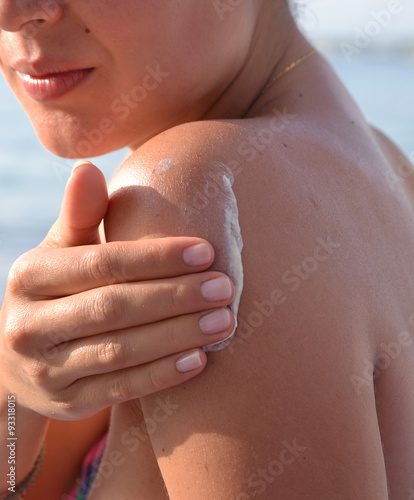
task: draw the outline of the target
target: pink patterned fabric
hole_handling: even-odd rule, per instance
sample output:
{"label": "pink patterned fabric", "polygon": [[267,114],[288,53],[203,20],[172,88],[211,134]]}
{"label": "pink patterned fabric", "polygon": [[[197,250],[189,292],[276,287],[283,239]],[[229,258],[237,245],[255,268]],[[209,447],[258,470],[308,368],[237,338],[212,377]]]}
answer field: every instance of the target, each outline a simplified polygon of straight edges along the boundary
{"label": "pink patterned fabric", "polygon": [[85,457],[82,467],[81,475],[69,495],[65,496],[65,500],[87,500],[92,488],[93,483],[104,451],[108,435],[107,432],[89,451]]}

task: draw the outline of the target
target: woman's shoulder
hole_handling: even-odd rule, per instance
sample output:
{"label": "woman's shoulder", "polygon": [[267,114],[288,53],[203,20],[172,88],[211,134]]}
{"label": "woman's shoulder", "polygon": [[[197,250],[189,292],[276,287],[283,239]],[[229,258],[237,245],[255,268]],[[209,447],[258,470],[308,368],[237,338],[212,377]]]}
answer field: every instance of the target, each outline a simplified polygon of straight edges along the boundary
{"label": "woman's shoulder", "polygon": [[[199,214],[203,212],[204,217],[215,217],[214,209],[218,185],[223,175],[228,177],[240,205],[249,204],[256,199],[268,194],[261,191],[265,184],[274,191],[273,202],[288,203],[285,192],[300,189],[300,185],[286,172],[293,171],[291,164],[301,160],[297,153],[304,148],[299,135],[292,134],[293,129],[288,127],[289,115],[282,110],[279,119],[279,129],[267,118],[260,118],[229,120],[210,120],[187,123],[173,127],[152,138],[130,154],[118,169],[109,184],[110,198],[110,209],[122,198],[130,197],[134,191],[140,190],[140,198],[151,199],[151,206],[160,206],[162,200],[165,209],[171,209],[175,206],[187,206],[189,214]],[[177,218],[177,211],[172,209],[169,216]]]}
{"label": "woman's shoulder", "polygon": [[[365,357],[372,354],[357,318],[353,317],[351,326],[356,332],[350,336],[350,300],[341,289],[339,275],[351,261],[348,234],[343,235],[332,205],[336,192],[324,198],[318,181],[317,162],[313,157],[307,162],[299,136],[292,136],[288,123],[281,131],[268,118],[234,122],[192,123],[172,129],[148,142],[130,157],[114,179],[107,226],[112,239],[126,239],[158,235],[190,234],[207,238],[220,252],[227,221],[223,203],[223,188],[231,184],[237,204],[244,247],[242,253],[244,283],[235,338],[228,348],[209,355],[209,362],[203,374],[190,383],[171,389],[166,393],[177,405],[177,411],[158,427],[151,439],[168,490],[177,498],[194,498],[211,489],[211,475],[217,478],[217,497],[242,499],[261,494],[289,496],[295,490],[300,472],[304,492],[314,485],[314,468],[305,466],[335,457],[354,474],[352,485],[345,477],[339,486],[350,499],[360,490],[366,497],[373,496],[384,483],[380,445],[376,431],[376,409],[366,404],[372,393],[358,399],[348,374],[363,369]],[[336,487],[333,468],[319,479],[319,491],[325,496]],[[150,396],[142,399],[144,415],[152,415],[156,401]],[[371,463],[362,460],[368,453],[374,457]],[[368,436],[361,444],[360,431]],[[337,428],[345,429],[338,438]],[[203,449],[203,461],[198,460]]]}
{"label": "woman's shoulder", "polygon": [[[153,236],[177,232],[184,234],[196,230],[195,234],[207,224],[209,218],[215,218],[217,214],[216,202],[219,195],[225,188],[222,181],[224,175],[231,184],[243,168],[233,153],[238,138],[243,132],[243,128],[238,122],[214,121],[188,123],[171,128],[148,141],[130,155],[117,170],[109,185],[110,201],[106,225],[116,229],[117,223],[113,221],[127,210],[130,218],[139,213],[140,220],[145,219],[145,227],[140,223],[141,231],[154,230]],[[140,237],[145,235],[134,231],[135,237]]]}
{"label": "woman's shoulder", "polygon": [[243,157],[238,158],[237,150],[244,145],[244,140],[248,135],[248,130],[252,120],[208,120],[191,122],[175,126],[157,135],[146,142],[128,156],[116,172],[110,184],[110,190],[114,191],[129,181],[139,181],[143,183],[160,182],[164,179],[171,181],[176,177],[180,177],[183,172],[191,169],[193,175],[198,173],[203,174],[210,168],[214,168],[217,162],[225,163],[233,170],[237,172],[242,167]]}

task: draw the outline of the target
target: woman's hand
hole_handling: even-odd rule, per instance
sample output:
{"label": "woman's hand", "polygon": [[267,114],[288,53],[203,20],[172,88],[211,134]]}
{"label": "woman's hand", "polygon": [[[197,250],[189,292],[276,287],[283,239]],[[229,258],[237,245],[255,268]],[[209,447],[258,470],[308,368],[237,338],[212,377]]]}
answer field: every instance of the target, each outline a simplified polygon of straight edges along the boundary
{"label": "woman's hand", "polygon": [[[56,419],[81,419],[94,414],[103,408],[158,391],[181,383],[200,373],[206,364],[206,356],[199,347],[225,339],[234,329],[234,319],[226,307],[233,298],[233,285],[227,277],[217,272],[202,272],[211,265],[214,257],[212,246],[200,238],[178,237],[125,242],[99,243],[98,227],[106,212],[108,204],[106,182],[99,170],[91,164],[83,163],[75,169],[68,183],[60,216],[41,245],[18,259],[11,270],[0,316],[0,365],[2,369],[2,385],[17,397],[19,403],[43,415]],[[215,315],[207,319],[207,311],[214,309]]]}

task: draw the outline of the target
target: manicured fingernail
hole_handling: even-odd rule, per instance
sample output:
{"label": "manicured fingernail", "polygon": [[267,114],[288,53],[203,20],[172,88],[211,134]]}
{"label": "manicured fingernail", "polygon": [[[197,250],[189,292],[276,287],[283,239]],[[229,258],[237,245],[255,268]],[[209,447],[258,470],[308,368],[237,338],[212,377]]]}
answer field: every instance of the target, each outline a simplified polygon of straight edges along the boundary
{"label": "manicured fingernail", "polygon": [[178,371],[184,373],[198,368],[202,366],[202,362],[199,351],[194,351],[185,355],[178,359],[176,363],[176,367]]}
{"label": "manicured fingernail", "polygon": [[87,164],[91,164],[91,162],[87,160],[81,160],[77,162],[76,162],[73,167],[71,173],[72,176],[75,171],[76,169],[82,165]]}
{"label": "manicured fingernail", "polygon": [[201,286],[201,292],[204,298],[208,301],[214,301],[225,300],[230,298],[232,294],[232,288],[230,280],[226,277],[220,277],[204,282]]}
{"label": "manicured fingernail", "polygon": [[183,259],[186,264],[192,266],[197,266],[204,265],[210,262],[212,257],[212,253],[210,248],[206,243],[201,243],[186,248],[183,252]]}
{"label": "manicured fingernail", "polygon": [[228,308],[224,308],[212,312],[207,314],[200,318],[199,323],[200,328],[203,333],[208,335],[217,333],[222,331],[226,329],[230,326],[231,320],[231,314]]}

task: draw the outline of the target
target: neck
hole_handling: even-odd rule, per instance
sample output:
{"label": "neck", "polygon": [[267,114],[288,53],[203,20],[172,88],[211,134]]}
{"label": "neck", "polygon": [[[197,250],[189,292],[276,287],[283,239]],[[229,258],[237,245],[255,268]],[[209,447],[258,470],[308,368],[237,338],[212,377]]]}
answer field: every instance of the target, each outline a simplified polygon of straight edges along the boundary
{"label": "neck", "polygon": [[[284,78],[280,79],[277,84],[261,94],[262,90],[268,82],[293,62],[313,48],[300,32],[287,8],[283,6],[275,7],[271,13],[268,6],[260,12],[256,30],[252,38],[250,49],[242,66],[236,77],[222,94],[200,119],[234,119],[251,116],[268,103],[269,99],[273,100],[276,93],[284,93]],[[299,67],[293,71],[299,71]]]}

